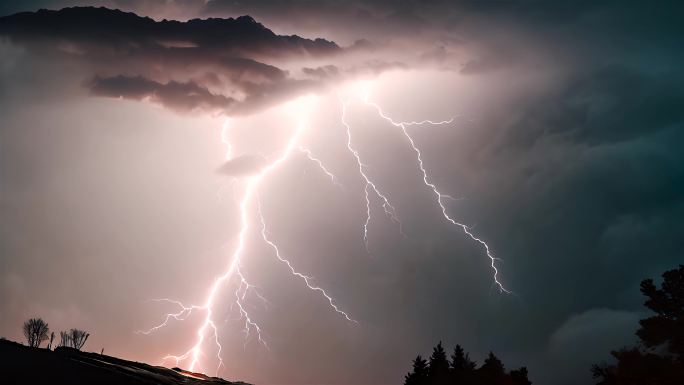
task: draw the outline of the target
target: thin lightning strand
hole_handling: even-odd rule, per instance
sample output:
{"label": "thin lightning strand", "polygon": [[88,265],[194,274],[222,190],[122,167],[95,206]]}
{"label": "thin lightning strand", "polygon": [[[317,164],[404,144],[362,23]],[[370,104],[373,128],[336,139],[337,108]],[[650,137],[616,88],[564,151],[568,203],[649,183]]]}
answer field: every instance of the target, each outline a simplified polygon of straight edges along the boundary
{"label": "thin lightning strand", "polygon": [[[449,124],[453,122],[455,118],[453,117],[447,120],[437,121],[433,121],[428,119],[420,121],[412,121],[402,122],[400,123],[406,126],[419,125],[427,124],[434,125],[438,125]],[[368,104],[373,105],[366,99],[363,100]]]}
{"label": "thin lightning strand", "polygon": [[403,234],[401,223],[396,214],[396,209],[390,203],[388,199],[377,187],[368,176],[365,171],[367,167],[362,161],[358,151],[352,146],[351,132],[351,128],[346,120],[346,110],[347,106],[346,102],[342,101],[342,105],[341,124],[346,128],[347,142],[347,148],[354,157],[357,164],[359,173],[365,182],[364,190],[366,205],[366,218],[363,227],[363,237],[366,250],[370,255],[368,243],[368,228],[371,216],[371,204],[369,194],[369,188],[383,201],[382,205],[385,212],[393,221],[399,225],[400,231]]}
{"label": "thin lightning strand", "polygon": [[429,181],[428,175],[423,163],[421,152],[408,132],[406,128],[407,125],[420,124],[428,123],[434,125],[442,125],[452,123],[453,119],[437,122],[426,120],[419,122],[396,122],[384,113],[380,106],[375,103],[368,101],[367,95],[363,99],[364,103],[375,108],[379,116],[394,126],[400,128],[411,147],[415,153],[418,164],[422,174],[424,184],[432,190],[436,197],[436,200],[441,209],[443,217],[453,225],[461,227],[465,234],[475,241],[481,244],[484,248],[487,256],[490,260],[490,265],[493,270],[493,280],[501,292],[511,294],[512,292],[505,288],[498,278],[499,272],[494,262],[498,259],[493,256],[487,243],[473,234],[468,226],[458,222],[448,215],[446,208],[443,202],[443,198],[453,198],[440,192],[434,184]]}
{"label": "thin lightning strand", "polygon": [[246,323],[244,324],[245,338],[244,346],[245,348],[252,329],[256,330],[258,341],[268,348],[268,346],[261,335],[261,327],[251,319],[250,313],[246,310],[246,306],[244,303],[248,291],[255,287],[247,281],[238,264],[236,271],[237,275],[240,279],[240,283],[234,294],[235,294],[235,304],[238,306],[240,315]]}
{"label": "thin lightning strand", "polygon": [[188,306],[179,301],[165,298],[160,299],[153,299],[146,302],[166,302],[171,303],[177,305],[180,309],[180,311],[176,313],[169,313],[165,315],[164,321],[157,325],[149,329],[145,330],[139,330],[134,333],[148,335],[153,333],[162,328],[168,325],[172,318],[178,321],[183,321],[192,314],[193,310],[204,310],[204,307],[194,305]]}
{"label": "thin lightning strand", "polygon": [[275,243],[268,238],[266,224],[261,209],[260,203],[258,201],[257,206],[258,216],[261,222],[261,234],[264,241],[272,248],[277,259],[288,267],[292,275],[301,278],[307,287],[311,290],[320,293],[327,301],[332,309],[336,312],[341,315],[347,320],[351,322],[358,323],[336,305],[334,300],[323,288],[313,285],[311,282],[312,277],[304,275],[296,270],[289,261],[282,256],[278,247]]}
{"label": "thin lightning strand", "polygon": [[315,157],[310,150],[300,145],[299,150],[304,153],[307,158],[315,164],[316,164],[321,171],[330,178],[332,183],[340,187],[343,187],[338,181],[337,177],[325,167],[321,160]]}

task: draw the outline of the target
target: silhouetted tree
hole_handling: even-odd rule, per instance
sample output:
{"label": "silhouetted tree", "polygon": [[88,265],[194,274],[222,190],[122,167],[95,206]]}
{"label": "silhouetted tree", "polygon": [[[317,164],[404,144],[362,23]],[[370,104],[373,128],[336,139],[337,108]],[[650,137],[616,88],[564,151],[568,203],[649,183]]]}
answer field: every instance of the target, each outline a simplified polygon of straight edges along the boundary
{"label": "silhouetted tree", "polygon": [[452,370],[457,372],[464,371],[473,371],[476,367],[476,363],[469,358],[469,354],[464,352],[464,350],[461,346],[457,344],[451,357],[452,360],[450,364]]}
{"label": "silhouetted tree", "polygon": [[526,367],[522,367],[516,370],[512,370],[509,375],[510,375],[511,381],[513,385],[530,385],[532,384],[530,380],[528,378],[528,371]]}
{"label": "silhouetted tree", "polygon": [[617,360],[617,365],[594,365],[592,372],[595,378],[600,378],[599,385],[639,385],[643,384],[654,385],[681,385],[684,378],[684,367],[671,356],[661,355],[644,351],[637,347],[610,352]]}
{"label": "silhouetted tree", "polygon": [[48,350],[52,350],[52,347],[55,335],[54,332],[51,332],[50,339],[50,341],[47,348]]}
{"label": "silhouetted tree", "polygon": [[64,331],[60,331],[60,342],[58,346],[61,347],[71,347],[72,343],[71,342],[71,334],[68,332]]}
{"label": "silhouetted tree", "polygon": [[89,333],[82,330],[76,329],[71,329],[69,333],[70,335],[71,346],[79,351],[83,347],[89,337]]}
{"label": "silhouetted tree", "polygon": [[684,359],[684,265],[680,265],[679,269],[667,271],[662,275],[663,279],[660,290],[656,287],[652,279],[647,279],[641,282],[641,292],[648,298],[644,305],[657,314],[656,315],[640,321],[641,328],[637,331],[637,335],[645,346],[651,348],[664,345],[668,352],[675,355],[679,360]]}
{"label": "silhouetted tree", "polygon": [[440,342],[433,350],[428,363],[419,355],[413,362],[413,370],[405,376],[405,385],[526,385],[532,384],[528,378],[528,371],[526,367],[522,367],[507,374],[504,365],[491,351],[480,368],[476,369],[476,363],[469,356],[460,345],[456,346],[451,357],[451,362],[447,361],[445,352]]}
{"label": "silhouetted tree", "polygon": [[433,385],[445,385],[449,383],[450,375],[450,365],[445,352],[440,341],[437,346],[433,347],[433,352],[429,359],[428,368],[428,384]]}
{"label": "silhouetted tree", "polygon": [[647,298],[645,306],[654,311],[656,315],[640,321],[641,328],[636,333],[640,339],[642,346],[626,348],[610,353],[617,360],[617,364],[613,365],[602,364],[593,366],[592,371],[594,378],[599,379],[599,385],[682,385],[684,377],[684,265],[680,265],[678,269],[671,270],[664,273],[661,288],[657,288],[652,279],[647,279],[641,282],[641,291]]}
{"label": "silhouetted tree", "polygon": [[48,324],[39,318],[33,318],[26,321],[23,325],[23,332],[25,337],[27,341],[28,346],[33,347],[39,347],[43,341],[47,340],[49,331]]}
{"label": "silhouetted tree", "polygon": [[483,364],[478,370],[478,377],[479,383],[484,384],[501,384],[506,376],[505,369],[503,364],[501,360],[496,357],[492,351],[485,360]]}
{"label": "silhouetted tree", "polygon": [[419,354],[413,362],[413,367],[412,371],[405,376],[405,385],[422,385],[426,384],[428,372],[427,363]]}
{"label": "silhouetted tree", "polygon": [[451,367],[451,383],[460,384],[472,384],[473,374],[477,364],[469,358],[469,356],[460,345],[456,345],[454,352],[451,356],[450,369]]}

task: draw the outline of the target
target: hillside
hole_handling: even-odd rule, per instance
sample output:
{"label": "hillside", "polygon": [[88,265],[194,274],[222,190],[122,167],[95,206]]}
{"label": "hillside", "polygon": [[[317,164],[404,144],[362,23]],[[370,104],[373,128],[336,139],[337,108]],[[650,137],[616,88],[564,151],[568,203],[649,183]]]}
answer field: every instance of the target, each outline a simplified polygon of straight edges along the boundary
{"label": "hillside", "polygon": [[211,385],[215,384],[228,385],[249,385],[241,382],[230,382],[219,378],[206,376],[202,374],[187,372],[177,368],[172,369],[135,362],[95,353],[80,352],[70,348],[58,348],[54,351],[41,348],[32,348],[13,342],[5,340],[0,340],[0,383],[8,385],[19,384],[29,384],[33,385],[48,384],[61,384],[136,385],[149,384],[166,385],[185,384],[189,385],[198,384]]}

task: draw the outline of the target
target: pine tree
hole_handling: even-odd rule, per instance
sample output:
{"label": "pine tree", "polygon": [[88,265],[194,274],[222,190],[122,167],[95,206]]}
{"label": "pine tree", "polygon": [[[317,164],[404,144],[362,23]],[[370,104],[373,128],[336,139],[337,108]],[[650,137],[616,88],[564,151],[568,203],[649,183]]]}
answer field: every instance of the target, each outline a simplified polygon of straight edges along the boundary
{"label": "pine tree", "polygon": [[451,369],[451,379],[450,383],[459,385],[471,383],[472,381],[473,373],[476,367],[476,363],[469,358],[469,356],[460,345],[456,345],[454,352],[451,357],[450,367]]}
{"label": "pine tree", "polygon": [[440,341],[437,346],[433,348],[433,352],[429,360],[428,369],[428,383],[431,385],[445,385],[449,383],[450,371],[450,365],[445,352]]}
{"label": "pine tree", "polygon": [[481,383],[489,385],[500,384],[504,381],[506,375],[504,366],[501,360],[496,357],[493,352],[490,351],[488,358],[484,361],[483,365],[479,368],[478,372],[478,376],[481,380]]}
{"label": "pine tree", "polygon": [[513,385],[530,385],[532,384],[530,380],[528,378],[528,372],[526,367],[522,367],[516,370],[512,370],[510,373],[510,377],[512,381]]}
{"label": "pine tree", "polygon": [[428,372],[427,363],[419,354],[413,361],[413,370],[405,376],[405,385],[426,385]]}
{"label": "pine tree", "polygon": [[452,360],[450,364],[452,370],[457,372],[466,371],[473,371],[476,367],[476,363],[469,358],[469,354],[464,352],[463,348],[457,344],[451,357]]}

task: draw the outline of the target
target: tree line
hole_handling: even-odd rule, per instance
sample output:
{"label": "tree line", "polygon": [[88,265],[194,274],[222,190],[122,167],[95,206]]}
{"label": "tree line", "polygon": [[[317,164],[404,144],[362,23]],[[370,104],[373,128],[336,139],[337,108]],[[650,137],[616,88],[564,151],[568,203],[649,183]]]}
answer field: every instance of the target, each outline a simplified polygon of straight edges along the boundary
{"label": "tree line", "polygon": [[526,367],[521,368],[507,372],[502,361],[491,351],[480,367],[469,356],[460,345],[456,345],[449,361],[441,341],[433,349],[431,356],[426,361],[420,354],[414,359],[412,370],[405,377],[404,385],[525,385],[531,385]]}
{"label": "tree line", "polygon": [[[23,332],[29,347],[38,348],[44,342],[49,340],[47,347],[47,349],[52,350],[55,334],[54,332],[50,332],[48,324],[40,318],[32,318],[23,323]],[[82,330],[73,328],[68,331],[60,331],[60,341],[57,347],[69,347],[80,351],[85,344],[90,334]]]}
{"label": "tree line", "polygon": [[[644,305],[655,314],[639,321],[640,327],[636,332],[640,342],[635,346],[622,348],[611,352],[614,362],[593,365],[591,371],[598,385],[684,385],[684,264],[678,268],[663,273],[659,288],[652,279],[642,280],[640,290],[646,298]],[[456,345],[449,361],[440,342],[433,350],[432,354],[427,361],[419,355],[413,361],[412,370],[405,377],[404,385],[530,385],[527,368],[523,367],[507,372],[501,360],[491,352],[479,368],[460,345]]]}

